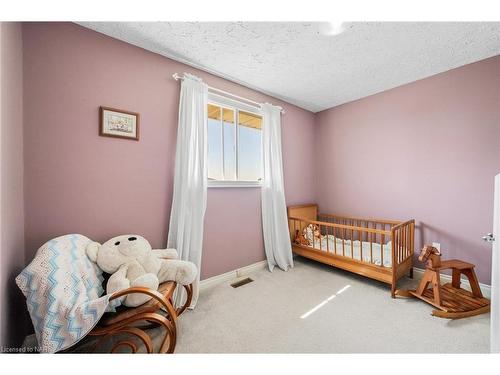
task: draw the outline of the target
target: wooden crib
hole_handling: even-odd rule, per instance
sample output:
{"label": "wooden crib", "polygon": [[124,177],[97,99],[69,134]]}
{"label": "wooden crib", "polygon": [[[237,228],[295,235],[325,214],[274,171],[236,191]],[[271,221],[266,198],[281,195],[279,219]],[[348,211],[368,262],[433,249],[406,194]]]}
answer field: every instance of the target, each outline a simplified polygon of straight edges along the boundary
{"label": "wooden crib", "polygon": [[[397,281],[406,274],[413,275],[414,234],[415,220],[400,221],[380,219],[369,219],[318,213],[318,206],[314,204],[288,206],[288,219],[293,252],[298,255],[380,281],[391,285],[391,296],[395,298]],[[317,229],[317,237],[310,237],[312,227]]]}

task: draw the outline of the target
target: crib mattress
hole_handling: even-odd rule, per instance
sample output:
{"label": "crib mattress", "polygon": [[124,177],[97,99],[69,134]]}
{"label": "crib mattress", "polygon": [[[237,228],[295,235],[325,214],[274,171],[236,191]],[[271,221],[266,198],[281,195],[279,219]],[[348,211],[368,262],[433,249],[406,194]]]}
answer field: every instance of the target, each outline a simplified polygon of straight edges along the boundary
{"label": "crib mattress", "polygon": [[[366,241],[353,240],[355,241],[339,239],[332,235],[326,235],[320,240],[316,238],[312,247],[312,241],[309,241],[309,247],[329,253],[356,259],[356,260],[381,266],[383,261],[383,266],[388,268],[392,267],[392,248],[391,241],[385,244],[365,242]],[[343,241],[344,247],[342,244]]]}

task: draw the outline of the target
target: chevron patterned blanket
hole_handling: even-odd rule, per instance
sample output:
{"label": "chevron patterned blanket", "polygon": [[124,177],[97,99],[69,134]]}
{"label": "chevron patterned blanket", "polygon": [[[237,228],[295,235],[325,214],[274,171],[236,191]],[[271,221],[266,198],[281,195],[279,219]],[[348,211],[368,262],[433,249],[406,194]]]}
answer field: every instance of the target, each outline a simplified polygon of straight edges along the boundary
{"label": "chevron patterned blanket", "polygon": [[114,308],[109,304],[109,295],[103,295],[102,283],[103,279],[102,272],[86,255],[86,246],[91,240],[83,235],[73,234],[56,238],[43,245],[37,252],[33,261],[16,277],[16,282],[26,298],[28,310],[34,327],[40,352],[53,353],[66,349],[78,342],[97,324],[103,313]]}

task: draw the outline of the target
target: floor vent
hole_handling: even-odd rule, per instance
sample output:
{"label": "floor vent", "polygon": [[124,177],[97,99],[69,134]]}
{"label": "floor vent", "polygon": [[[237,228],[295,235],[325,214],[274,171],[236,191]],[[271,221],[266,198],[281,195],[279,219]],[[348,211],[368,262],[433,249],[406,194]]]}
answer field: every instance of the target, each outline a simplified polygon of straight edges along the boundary
{"label": "floor vent", "polygon": [[247,284],[253,282],[253,280],[252,279],[247,277],[247,278],[241,280],[231,284],[231,285],[233,288],[237,288],[239,287]]}

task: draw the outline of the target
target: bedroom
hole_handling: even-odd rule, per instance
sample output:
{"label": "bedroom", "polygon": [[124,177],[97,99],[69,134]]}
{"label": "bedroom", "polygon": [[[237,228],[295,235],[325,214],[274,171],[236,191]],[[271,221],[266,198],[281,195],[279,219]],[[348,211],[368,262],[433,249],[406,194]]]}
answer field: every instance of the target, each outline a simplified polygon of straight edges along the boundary
{"label": "bedroom", "polygon": [[[107,310],[120,300],[119,314],[136,318],[137,307],[154,300],[116,297],[127,286],[153,289],[167,302],[170,319],[159,319],[149,339],[133,330],[144,344],[103,343],[102,352],[116,344],[118,351],[162,351],[178,353],[486,353],[494,350],[494,265],[492,243],[481,239],[489,233],[497,234],[494,221],[495,178],[500,172],[500,22],[234,22],[87,22],[3,22],[1,23],[2,53],[2,292],[1,299],[2,348],[22,351],[37,347],[43,352],[91,352],[96,338],[116,330],[116,315],[105,325]],[[443,284],[460,282],[460,273],[437,272],[443,285],[442,300],[434,305],[408,295],[433,268],[430,260],[418,257],[426,244],[439,251],[444,261],[459,259],[466,290],[477,283],[481,296],[461,297],[459,307],[475,316],[452,319],[431,315],[451,292]],[[140,255],[120,280],[124,262],[115,267],[104,264],[115,250],[127,256],[144,249],[159,249],[151,267]],[[100,320],[83,319],[78,335],[62,321],[73,313],[78,300],[96,307]],[[102,289],[81,301],[67,290],[85,289],[94,282]],[[55,270],[48,273],[46,257],[54,254]],[[49,329],[55,318],[62,327],[56,335]],[[85,257],[84,266],[74,265],[74,257]],[[147,270],[137,279],[138,268]]]}

